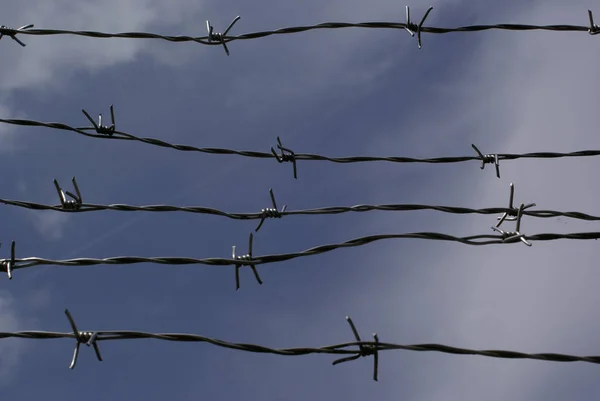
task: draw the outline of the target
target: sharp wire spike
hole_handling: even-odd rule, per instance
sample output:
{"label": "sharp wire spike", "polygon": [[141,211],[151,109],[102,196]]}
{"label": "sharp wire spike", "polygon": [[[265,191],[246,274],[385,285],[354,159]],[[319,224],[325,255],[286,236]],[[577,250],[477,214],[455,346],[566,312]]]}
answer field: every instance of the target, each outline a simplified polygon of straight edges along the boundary
{"label": "sharp wire spike", "polygon": [[429,14],[433,9],[431,5],[425,13],[419,25],[413,23],[410,18],[410,11],[409,6],[406,6],[405,9],[406,21],[406,25],[405,29],[413,38],[416,30],[418,47],[420,49],[422,48],[421,39],[421,33],[422,27],[425,21]]}
{"label": "sharp wire spike", "polygon": [[[293,166],[293,170],[294,178],[297,179],[297,168],[295,154],[291,149],[283,147],[279,135],[277,138],[277,147],[281,152],[281,154],[277,154],[277,153],[273,147],[271,147],[271,152],[279,163],[288,162],[292,162]],[[286,153],[283,152],[288,152]]]}
{"label": "sharp wire spike", "polygon": [[33,28],[35,26],[33,24],[29,24],[27,25],[21,26],[21,27],[15,30],[7,26],[1,25],[0,28],[0,38],[1,40],[3,36],[8,36],[19,44],[23,47],[27,45],[19,39],[16,35],[20,32],[30,28]]}
{"label": "sharp wire spike", "polygon": [[[378,366],[379,354],[376,350],[373,354],[374,362],[374,370],[373,379],[374,381],[378,381]],[[373,335],[375,342],[375,349],[378,350],[379,348],[379,339],[377,333],[373,333]]]}
{"label": "sharp wire spike", "polygon": [[[64,192],[55,178],[54,180],[54,184],[56,188],[63,210],[69,210],[71,211],[80,209],[83,203],[82,200],[82,196],[75,177],[73,177],[72,181],[76,194],[74,194],[69,191]],[[66,196],[68,196],[73,199],[67,199]]]}
{"label": "sharp wire spike", "polygon": [[77,327],[68,309],[65,309],[65,313],[70,324],[76,340],[76,344],[74,350],[72,359],[70,364],[69,369],[74,369],[78,360],[80,344],[81,344],[81,335],[77,328]]}
{"label": "sharp wire spike", "polygon": [[61,188],[56,179],[54,179],[54,183],[59,197],[60,202],[63,208],[65,207],[66,201],[65,195]]}
{"label": "sharp wire spike", "polygon": [[236,291],[240,289],[240,284],[239,271],[241,267],[247,265],[251,268],[258,283],[262,285],[263,283],[259,275],[254,262],[253,261],[253,235],[254,234],[250,233],[249,240],[248,249],[249,247],[248,253],[244,255],[236,255],[235,246],[232,247],[232,259],[239,261],[235,266]]}
{"label": "sharp wire spike", "polygon": [[499,232],[502,236],[502,242],[511,242],[518,239],[526,245],[530,247],[533,245],[526,239],[524,234],[521,234],[520,230],[522,214],[525,208],[525,204],[521,204],[519,208],[517,213],[516,224],[516,231],[505,231],[497,227],[490,227],[495,231]]}
{"label": "sharp wire spike", "polygon": [[498,154],[484,154],[480,151],[476,145],[472,144],[471,145],[474,150],[475,150],[482,162],[480,169],[484,169],[486,164],[489,163],[494,163],[497,178],[500,178],[499,163],[499,159]]}
{"label": "sharp wire spike", "polygon": [[87,111],[83,109],[82,110],[83,113],[92,125],[95,130],[98,134],[111,136],[115,133],[116,127],[114,113],[114,105],[110,105],[111,122],[111,126],[104,126],[102,123],[102,115],[100,112],[98,119],[98,123],[95,122]]}
{"label": "sharp wire spike", "polygon": [[76,195],[72,194],[71,192],[67,191],[66,194],[79,203],[83,203],[82,200],[82,196],[77,183],[75,176],[72,178],[72,182],[75,190],[76,191]]}
{"label": "sharp wire spike", "polygon": [[73,355],[69,369],[74,369],[76,365],[79,355],[80,346],[83,342],[88,346],[92,345],[95,351],[96,356],[98,361],[102,361],[102,359],[97,342],[98,333],[96,332],[93,333],[81,332],[78,329],[73,318],[68,309],[65,309],[65,313],[66,315],[76,340],[76,344],[74,350]]}
{"label": "sharp wire spike", "polygon": [[15,264],[15,248],[16,244],[14,240],[13,240],[11,244],[11,254],[10,261],[7,265],[6,269],[9,280],[12,280],[12,269],[14,268]]}
{"label": "sharp wire spike", "polygon": [[378,356],[379,344],[379,339],[376,333],[373,333],[375,345],[365,345],[362,341],[358,332],[352,320],[349,316],[346,316],[346,320],[349,324],[357,343],[359,343],[359,349],[355,355],[338,359],[331,363],[334,365],[359,359],[360,357],[364,357],[368,356],[373,355],[374,359],[374,369],[373,380],[378,382],[378,364],[379,360]]}
{"label": "sharp wire spike", "polygon": [[[506,212],[501,216],[497,218],[499,221],[495,227],[499,227],[505,221],[516,221],[518,217],[518,209],[514,205],[514,184],[510,182],[510,191],[509,204],[508,208],[511,209],[509,212]],[[524,205],[524,210],[533,207],[538,206],[534,203]]]}
{"label": "sharp wire spike", "polygon": [[226,43],[226,37],[229,32],[233,27],[237,21],[241,19],[241,16],[236,16],[223,33],[215,33],[213,27],[207,19],[206,23],[208,34],[208,43],[216,42],[220,43],[223,47],[228,57],[230,53]]}
{"label": "sharp wire spike", "polygon": [[[12,270],[14,269],[15,265],[15,241],[13,240],[11,244],[11,246],[10,259],[8,260],[4,259],[0,264],[4,268],[9,280],[12,280]],[[2,244],[0,242],[0,248]]]}
{"label": "sharp wire spike", "polygon": [[588,10],[589,21],[590,23],[590,27],[588,31],[590,35],[595,35],[600,33],[600,26],[594,24],[593,14],[591,10]]}
{"label": "sharp wire spike", "polygon": [[[238,264],[236,264],[235,269],[235,275],[236,287],[236,291],[239,290],[240,286],[240,282],[239,273],[240,265]],[[236,249],[236,246],[233,246],[232,249],[232,259],[237,260],[235,249]]]}
{"label": "sharp wire spike", "polygon": [[266,208],[261,210],[261,219],[255,230],[256,233],[262,226],[267,217],[276,218],[281,218],[286,209],[287,209],[287,205],[284,205],[280,212],[277,206],[272,188],[269,190],[270,196],[272,203],[272,208]]}

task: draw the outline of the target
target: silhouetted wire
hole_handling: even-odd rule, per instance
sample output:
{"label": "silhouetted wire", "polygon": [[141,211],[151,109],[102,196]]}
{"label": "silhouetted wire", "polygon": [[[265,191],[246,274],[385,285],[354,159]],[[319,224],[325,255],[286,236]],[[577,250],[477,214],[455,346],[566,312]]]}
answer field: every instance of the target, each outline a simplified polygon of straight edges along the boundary
{"label": "silhouetted wire", "polygon": [[[32,202],[4,199],[0,199],[0,203],[7,205],[34,210],[46,210],[70,213],[75,213],[105,211],[134,212],[180,212],[220,216],[236,220],[256,220],[264,218],[264,214],[260,212],[252,213],[233,213],[207,207],[195,206],[151,205],[140,206],[121,204],[104,205],[83,203],[78,209],[66,209],[61,205],[49,205]],[[396,204],[362,205],[324,207],[299,210],[288,210],[278,213],[282,216],[307,215],[332,215],[355,212],[384,211],[394,212],[407,211],[422,211],[429,210],[452,214],[474,214],[487,215],[513,212],[513,209],[500,207],[476,209],[462,207],[416,204]],[[588,221],[600,221],[600,217],[580,212],[572,211],[565,212],[550,210],[524,210],[523,215],[541,218],[547,218],[564,217]]]}
{"label": "silhouetted wire", "polygon": [[[139,137],[120,131],[112,131],[111,135],[91,133],[85,131],[97,131],[95,127],[72,127],[63,123],[51,122],[42,122],[33,120],[13,119],[0,119],[0,123],[34,127],[42,127],[68,131],[92,138],[96,138],[118,140],[137,141],[155,146],[174,149],[179,151],[194,152],[221,155],[235,155],[254,158],[271,159],[279,157],[272,153],[244,150],[236,150],[224,148],[200,148],[188,145],[178,144],[172,144],[155,138]],[[407,163],[428,163],[432,164],[449,163],[456,163],[470,161],[481,161],[481,157],[476,155],[470,156],[458,156],[427,158],[419,158],[392,156],[366,156],[332,157],[317,154],[299,153],[294,152],[293,159],[297,161],[325,161],[337,163],[382,162]],[[503,153],[497,154],[499,160],[512,160],[525,158],[546,159],[573,157],[587,157],[600,155],[600,150],[582,150],[567,153],[553,152],[533,152],[521,154]]]}
{"label": "silhouetted wire", "polygon": [[[155,339],[168,341],[205,342],[218,346],[242,351],[292,356],[312,354],[347,354],[361,357],[367,346],[376,352],[392,350],[431,351],[454,354],[475,355],[499,358],[528,359],[562,362],[582,361],[596,364],[600,363],[600,356],[576,356],[550,353],[536,354],[497,350],[474,350],[431,344],[402,345],[378,342],[361,342],[345,343],[317,348],[298,348],[276,349],[250,344],[233,343],[192,334],[166,333],[149,333],[134,331],[108,331],[65,333],[38,331],[23,331],[12,333],[0,333],[0,338],[52,339],[63,338],[77,339],[78,344],[84,339],[94,342],[127,339]],[[486,245],[519,242],[524,238],[530,241],[548,241],[560,239],[597,240],[600,236],[600,232],[561,234],[539,234],[528,236],[508,232],[512,237],[497,235],[484,235],[457,237],[438,233],[422,232],[417,233],[373,235],[354,239],[338,244],[322,245],[299,252],[252,257],[246,260],[214,258],[202,259],[171,257],[142,257],[128,256],[108,258],[83,258],[64,260],[54,260],[34,257],[10,260],[13,270],[41,265],[84,266],[105,264],[114,265],[142,263],[154,263],[170,265],[202,264],[207,265],[249,265],[278,262],[305,256],[320,254],[341,248],[362,246],[379,240],[407,238],[459,242],[470,245]],[[254,39],[283,34],[291,34],[314,30],[353,28],[411,30],[419,29],[417,33],[444,34],[454,32],[473,32],[491,30],[529,31],[533,30],[598,33],[598,27],[594,25],[590,11],[590,27],[571,25],[535,25],[513,24],[476,25],[453,28],[444,28],[420,26],[410,23],[380,22],[346,23],[331,22],[235,35],[219,35],[197,37],[185,36],[170,36],[140,32],[106,33],[101,32],[46,29],[31,29],[27,26],[19,30],[1,27],[2,33],[15,39],[17,35],[70,35],[99,38],[159,39],[171,42],[193,42],[209,45],[223,45],[232,41]],[[2,119],[0,122],[25,126],[36,126],[64,130],[95,138],[131,140],[182,151],[235,155],[258,158],[278,158],[274,153],[235,150],[219,148],[199,148],[187,145],[172,144],[157,139],[138,137],[112,129],[101,135],[99,128],[76,128],[60,123],[47,123],[30,120]],[[129,211],[150,211],[155,212],[178,211],[219,215],[235,219],[264,219],[263,213],[227,213],[215,209],[199,207],[179,207],[164,205],[138,206],[81,204],[77,209],[65,210],[63,206],[50,206],[28,202],[1,200],[0,202],[29,209],[80,212],[106,210]],[[335,207],[281,212],[281,215],[307,214],[333,214],[376,210],[395,211],[418,210],[435,210],[443,212],[461,214],[471,213],[482,214],[511,213],[514,209],[502,208],[472,209],[443,206],[413,205],[397,205],[358,205],[350,207]],[[313,154],[293,154],[293,160],[315,160],[344,163],[381,161],[403,163],[454,163],[474,160],[481,161],[481,157],[475,156],[430,158],[386,157],[359,156],[353,157],[330,157]],[[585,150],[569,153],[541,152],[518,154],[497,154],[497,160],[510,160],[522,158],[552,158],[594,156],[600,155],[600,150]],[[600,218],[582,213],[542,210],[538,211],[522,211],[523,215],[538,217],[566,217],[594,221]],[[97,134],[89,134],[89,130],[94,130]],[[360,347],[353,350],[348,347]]]}
{"label": "silhouetted wire", "polygon": [[[151,333],[135,331],[98,331],[92,332],[88,331],[84,334],[96,334],[95,341],[121,340],[132,339],[151,339],[181,342],[202,342],[225,348],[254,353],[272,354],[286,356],[298,356],[312,354],[330,354],[334,355],[357,354],[360,350],[346,349],[351,347],[366,346],[372,347],[377,346],[379,351],[403,350],[412,351],[428,351],[464,355],[477,355],[496,358],[517,359],[528,359],[558,362],[586,362],[596,364],[600,364],[600,356],[577,356],[553,353],[547,353],[529,354],[520,352],[500,350],[477,350],[461,348],[437,344],[424,344],[404,345],[381,342],[350,342],[316,348],[305,347],[299,348],[285,348],[277,349],[254,344],[234,343],[193,334],[173,333]],[[18,332],[0,332],[0,338],[43,339],[77,339],[74,333],[68,333],[41,331],[22,331]]]}
{"label": "silhouetted wire", "polygon": [[[322,245],[307,249],[299,252],[258,256],[246,260],[219,258],[206,258],[202,259],[186,257],[151,257],[125,256],[102,258],[81,258],[62,260],[54,260],[37,257],[15,258],[12,270],[43,265],[72,266],[112,265],[124,265],[144,263],[151,263],[167,265],[192,265],[196,264],[218,266],[258,265],[285,261],[301,257],[323,254],[337,249],[363,246],[378,241],[392,239],[418,239],[455,242],[475,246],[499,244],[508,244],[519,242],[523,238],[529,241],[550,241],[562,239],[587,240],[596,240],[600,238],[600,232],[591,232],[560,234],[552,233],[525,235],[515,233],[510,233],[513,238],[500,235],[476,235],[464,237],[458,237],[440,233],[428,232],[417,232],[415,233],[393,234],[384,234],[361,237],[335,244]],[[3,264],[11,259],[0,259]]]}
{"label": "silhouetted wire", "polygon": [[[11,30],[6,32],[16,35],[46,36],[55,35],[71,35],[92,38],[115,38],[138,39],[157,39],[175,43],[192,42],[208,45],[222,45],[222,42],[227,43],[238,40],[246,40],[262,38],[275,35],[292,34],[300,33],[314,30],[356,28],[369,29],[386,29],[403,30],[410,29],[416,31],[417,25],[397,22],[362,22],[356,23],[334,22],[327,22],[317,24],[291,27],[233,35],[222,36],[219,40],[210,40],[209,36],[163,35],[154,33],[136,32],[109,33],[93,31],[54,29],[37,29]],[[451,28],[420,26],[420,33],[444,34],[458,32],[476,32],[492,30],[529,31],[536,30],[566,32],[590,32],[590,26],[567,25],[566,24],[552,25],[506,24],[492,24],[488,25],[474,25]]]}

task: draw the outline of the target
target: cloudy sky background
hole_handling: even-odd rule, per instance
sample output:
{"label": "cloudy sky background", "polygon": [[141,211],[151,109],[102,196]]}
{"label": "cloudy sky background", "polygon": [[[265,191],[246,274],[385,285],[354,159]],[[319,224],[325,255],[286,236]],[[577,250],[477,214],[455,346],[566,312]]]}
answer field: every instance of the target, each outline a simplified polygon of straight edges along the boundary
{"label": "cloudy sky background", "polygon": [[[198,146],[267,151],[280,135],[285,145],[300,153],[429,157],[470,155],[472,142],[489,154],[597,149],[599,37],[578,33],[496,31],[423,36],[423,49],[404,31],[347,29],[319,31],[230,43],[230,58],[222,48],[147,40],[96,39],[65,36],[22,36],[26,49],[6,37],[0,43],[0,116],[87,125],[82,107],[95,116],[114,104],[119,131]],[[600,354],[595,307],[600,300],[596,284],[599,278],[597,241],[562,241],[482,247],[418,240],[396,240],[258,267],[265,285],[259,286],[248,269],[241,270],[241,290],[235,291],[233,267],[155,266],[40,267],[18,271],[0,287],[0,331],[37,330],[70,331],[63,309],[69,308],[81,330],[129,330],[196,333],[221,339],[277,347],[316,346],[353,341],[345,316],[350,315],[365,339],[376,331],[382,341],[400,343],[440,343],[459,347],[589,355]],[[599,214],[598,158],[508,161],[501,164],[502,179],[496,179],[491,165],[481,172],[478,162],[444,165],[370,163],[344,165],[300,161],[297,181],[292,178],[292,165],[265,160],[186,153],[131,142],[93,140],[66,132],[2,125],[2,198],[57,204],[53,178],[71,191],[70,177],[76,175],[86,203],[204,205],[234,212],[255,212],[270,205],[268,190],[291,209],[360,204],[417,203],[483,208],[507,206],[510,181],[515,183],[517,204],[535,202],[539,208]],[[155,400],[303,400],[310,399],[381,400],[565,400],[594,398],[599,390],[597,365],[506,360],[434,353],[388,352],[380,354],[380,382],[372,382],[372,358],[332,367],[330,356],[287,357],[251,354],[205,345],[153,341],[101,342],[104,363],[96,362],[93,350],[83,346],[76,370],[68,369],[74,343],[67,340],[1,340],[0,345],[0,389],[7,399],[47,398],[100,400],[127,397]],[[16,27],[30,23],[42,28],[204,35],[206,18],[221,32],[237,14],[242,16],[232,34],[333,21],[404,21],[404,5],[393,1],[222,2],[185,0],[29,1],[5,4],[1,24]],[[127,256],[229,257],[233,244],[243,253],[256,222],[186,214],[100,212],[71,215],[6,207],[1,207],[3,255],[8,258],[10,240],[17,240],[17,256],[57,258]],[[330,216],[293,216],[267,222],[255,237],[255,255],[284,253],[372,234],[434,231],[457,235],[487,234],[496,217],[425,212],[373,212]],[[435,7],[425,25],[450,27],[475,24],[514,23],[587,25],[587,8],[600,12],[594,1],[479,2],[455,1],[407,4],[417,22],[430,4]],[[565,219],[523,219],[523,233],[599,231],[597,224]]]}

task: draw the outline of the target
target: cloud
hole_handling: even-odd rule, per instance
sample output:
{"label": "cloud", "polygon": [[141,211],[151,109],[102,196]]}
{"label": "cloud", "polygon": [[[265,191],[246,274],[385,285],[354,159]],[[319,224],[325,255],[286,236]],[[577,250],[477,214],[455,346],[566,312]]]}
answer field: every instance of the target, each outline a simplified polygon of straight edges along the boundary
{"label": "cloud", "polygon": [[[25,209],[21,211],[25,214],[35,230],[47,241],[57,241],[63,238],[64,230],[70,216],[64,213],[58,212],[39,210],[41,211]],[[21,199],[26,199],[30,195],[32,191],[26,181],[19,181],[17,185],[17,190]],[[45,204],[60,204],[57,200],[58,196],[54,198],[47,198],[48,200]]]}
{"label": "cloud", "polygon": [[[451,154],[472,154],[469,144],[475,142],[486,152],[521,152],[541,150],[575,150],[594,146],[598,123],[594,106],[597,44],[582,34],[517,32],[474,33],[458,45],[463,53],[450,53],[452,62],[428,53],[449,37],[428,35],[421,53],[406,32],[346,31],[286,36],[286,40],[264,39],[264,49],[244,41],[231,46],[232,58],[214,57],[204,68],[228,63],[228,73],[214,67],[215,77],[233,88],[229,106],[262,103],[265,118],[275,104],[291,112],[295,100],[349,95],[361,101],[379,78],[379,89],[405,81],[404,93],[378,97],[373,111],[379,118],[383,105],[403,101],[410,112],[398,111],[398,118],[384,128],[372,127],[368,153],[434,156]],[[554,244],[535,243],[531,249],[518,245],[479,248],[408,240],[364,247],[364,253],[342,250],[334,256],[365,254],[344,260],[320,258],[301,267],[302,285],[289,279],[279,294],[268,285],[261,292],[279,297],[267,313],[257,313],[260,297],[244,303],[253,326],[270,331],[272,338],[292,346],[349,337],[342,318],[346,312],[367,328],[374,318],[382,337],[393,342],[435,342],[475,348],[501,348],[537,352],[589,353],[594,342],[589,333],[599,331],[589,307],[599,301],[595,290],[597,253],[588,243],[562,241]],[[399,173],[410,168],[362,167],[374,177],[373,187],[359,195],[400,203],[413,196],[417,202],[479,207],[506,206],[509,181],[515,181],[518,201],[536,202],[541,207],[594,212],[598,193],[593,182],[598,166],[594,159],[507,161],[501,164],[502,180],[495,179],[489,166],[481,172],[476,162],[426,169],[422,175]],[[415,380],[408,383],[420,399],[539,399],[544,388],[565,382],[557,365],[461,356],[403,355],[397,370],[392,355],[383,357],[379,391],[394,389],[398,370],[403,377],[414,374]],[[94,71],[131,62],[141,55],[166,56],[143,40],[25,37],[29,47],[23,49],[9,40],[0,44],[11,56],[0,61],[6,72],[0,79],[0,87],[6,90],[29,88],[37,94],[52,85],[54,95],[74,71]],[[9,19],[49,27],[111,31],[143,30],[160,23],[174,24],[189,17],[197,9],[193,2],[114,1],[101,3],[83,2],[33,2],[33,9],[13,9]],[[400,218],[386,213],[369,215],[369,224],[340,228],[341,240],[364,234],[366,230],[401,232],[425,227],[451,234],[488,233],[494,216],[448,216],[437,213]],[[454,2],[445,11],[470,11],[481,22],[585,23],[585,15],[576,4],[532,3],[492,11],[488,5],[473,9],[462,2]],[[357,20],[403,20],[403,8],[390,1],[377,8],[366,2],[335,2],[323,7],[321,2],[299,3],[305,14],[283,16],[292,22],[311,23],[326,20]],[[40,233],[50,239],[60,239],[66,214],[42,212],[29,215]],[[19,326],[10,302],[1,301],[0,316],[1,331]],[[524,232],[563,231],[554,221],[525,220]],[[265,392],[264,377],[272,377],[249,360],[243,380],[250,380],[251,372],[261,372],[257,385]],[[235,323],[236,337],[245,342],[258,333],[240,329],[227,312],[228,305],[218,303],[227,319]],[[267,4],[256,12],[263,17],[249,20],[267,30],[274,27],[264,14]],[[15,364],[19,354],[12,348],[0,348],[4,363]],[[116,231],[107,231],[79,249],[78,253],[112,236]],[[446,26],[446,13],[435,10],[428,22]],[[312,291],[309,305],[304,301],[312,283],[320,283],[324,296]],[[118,216],[114,230],[122,230],[135,221]],[[329,377],[350,372],[342,368],[315,379],[329,382]],[[343,279],[328,277],[332,269],[344,269]],[[417,68],[433,61],[432,71],[445,67],[437,74]],[[590,226],[570,220],[568,231]],[[234,57],[258,64],[238,67]],[[413,7],[413,18],[418,19],[426,7]],[[313,193],[322,185],[334,197],[322,176]],[[239,75],[229,81],[229,72],[237,67]],[[397,399],[399,391],[388,391],[388,399]],[[273,379],[287,393],[285,382]],[[212,176],[216,186],[222,170]],[[86,295],[82,302],[98,303]],[[367,362],[357,366],[363,374]],[[253,52],[269,48],[274,53]],[[390,51],[390,37],[397,46]],[[120,307],[117,294],[112,302]],[[290,375],[288,381],[302,376]]]}
{"label": "cloud", "polygon": [[[391,314],[406,316],[401,323],[404,327],[412,321],[421,340],[480,349],[508,349],[529,352],[563,352],[569,354],[591,354],[600,325],[593,320],[595,306],[600,300],[594,283],[600,278],[595,261],[599,257],[596,241],[562,241],[552,243],[535,243],[530,249],[522,245],[479,247],[437,245],[428,242],[413,248],[417,256],[407,260],[417,265],[408,272],[384,273],[396,275],[381,292],[388,294]],[[600,80],[595,67],[600,60],[599,45],[584,33],[525,32],[517,33],[488,33],[464,62],[464,68],[434,91],[438,96],[427,106],[428,120],[415,115],[419,130],[429,131],[430,140],[414,139],[428,155],[469,154],[468,147],[472,140],[487,152],[520,153],[539,151],[565,152],[597,148],[597,129],[600,119],[595,107]],[[505,207],[508,199],[508,182],[515,182],[517,203],[536,202],[541,209],[596,211],[600,191],[595,183],[600,163],[597,158],[526,160],[501,162],[502,180],[495,179],[489,165],[482,173],[473,162],[468,168],[452,166],[425,180],[427,187],[416,182],[415,187],[425,199],[452,199],[463,207]],[[427,377],[414,384],[420,395],[414,399],[441,400],[451,397],[494,400],[509,399],[517,400],[538,399],[576,380],[585,381],[576,375],[595,367],[522,362],[516,363],[482,358],[453,356],[450,362],[442,362],[428,369]],[[586,24],[585,2],[545,2],[529,4],[492,21],[543,24]],[[495,220],[493,216],[452,218],[437,215],[427,222],[438,227],[435,231],[453,234],[486,234]],[[523,233],[597,231],[597,225],[573,220],[564,225],[564,221],[524,218]],[[397,263],[398,248],[391,244],[385,258],[375,260],[385,265]],[[405,281],[406,293],[398,292],[398,281]],[[514,230],[514,223],[506,226]]]}
{"label": "cloud", "polygon": [[[5,90],[24,89],[43,89],[50,86],[56,89],[66,84],[74,72],[82,70],[93,72],[106,68],[133,61],[144,52],[152,53],[148,40],[115,39],[107,40],[67,36],[23,36],[19,37],[28,45],[24,49],[11,40],[6,39],[1,42],[3,57],[0,65],[4,71],[0,78],[0,88]],[[102,31],[107,32],[120,32],[143,31],[155,27],[182,25],[192,19],[201,7],[198,2],[189,0],[177,0],[166,3],[154,0],[139,0],[77,1],[59,0],[51,3],[41,0],[10,3],[3,11],[3,18],[14,21],[14,25],[33,23],[36,28]]]}
{"label": "cloud", "polygon": [[57,241],[62,239],[66,225],[69,219],[69,216],[65,214],[57,212],[37,211],[28,211],[29,218],[37,232],[49,241]]}

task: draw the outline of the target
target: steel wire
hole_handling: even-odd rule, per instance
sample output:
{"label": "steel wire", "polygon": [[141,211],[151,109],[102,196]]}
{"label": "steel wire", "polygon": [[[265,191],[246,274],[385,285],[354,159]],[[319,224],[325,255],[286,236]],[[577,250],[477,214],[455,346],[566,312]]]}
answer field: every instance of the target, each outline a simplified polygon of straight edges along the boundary
{"label": "steel wire", "polygon": [[[225,148],[203,147],[203,148],[182,144],[172,144],[156,138],[139,137],[120,131],[114,130],[110,135],[86,132],[90,131],[98,131],[96,127],[73,127],[63,123],[18,119],[0,119],[0,123],[32,127],[42,127],[73,132],[87,137],[94,138],[118,140],[135,141],[155,146],[187,152],[196,152],[219,155],[233,155],[263,159],[281,159],[281,155],[265,152],[246,150],[237,150]],[[293,153],[284,155],[284,161],[294,162],[299,161],[324,161],[343,164],[369,162],[416,163],[441,164],[474,161],[482,162],[482,158],[478,155],[466,156],[451,156],[428,158],[420,158],[396,156],[360,156],[334,157],[308,153]],[[532,152],[519,154],[511,153],[497,153],[498,161],[522,159],[546,159],[600,156],[600,150],[580,150],[571,152]],[[492,163],[487,158],[484,163]]]}

